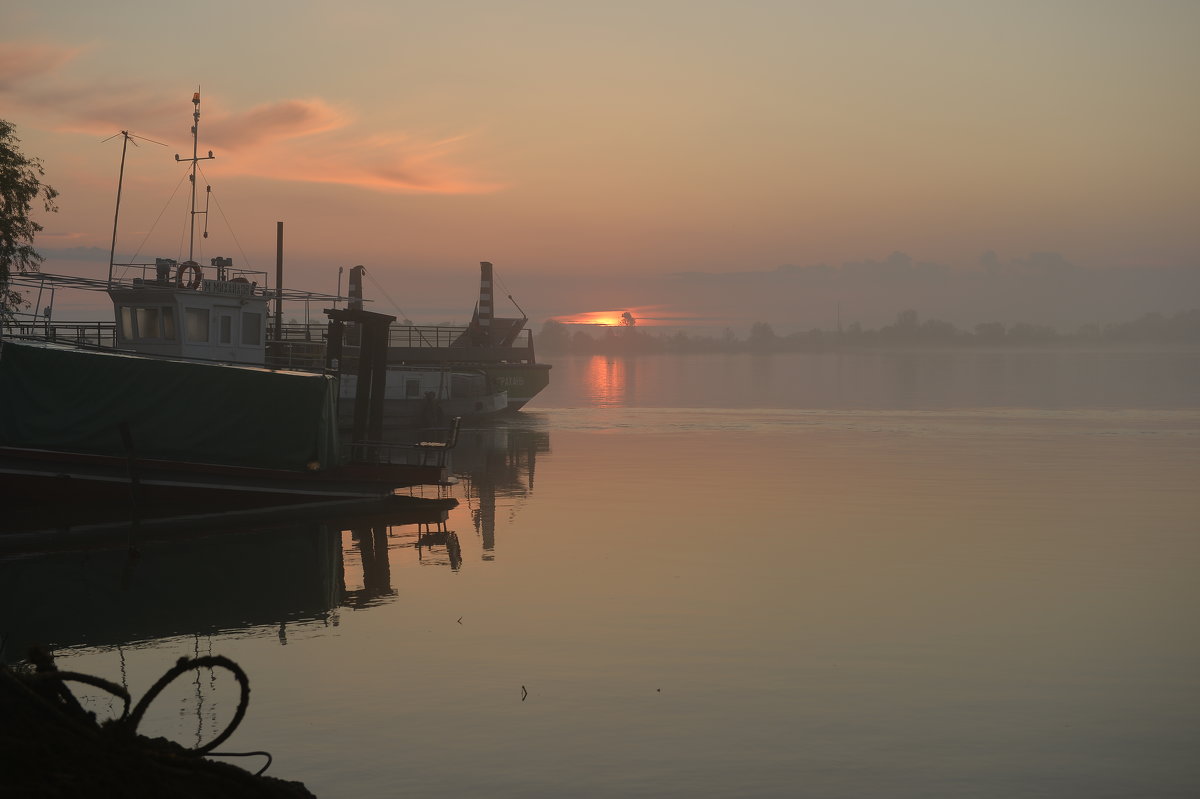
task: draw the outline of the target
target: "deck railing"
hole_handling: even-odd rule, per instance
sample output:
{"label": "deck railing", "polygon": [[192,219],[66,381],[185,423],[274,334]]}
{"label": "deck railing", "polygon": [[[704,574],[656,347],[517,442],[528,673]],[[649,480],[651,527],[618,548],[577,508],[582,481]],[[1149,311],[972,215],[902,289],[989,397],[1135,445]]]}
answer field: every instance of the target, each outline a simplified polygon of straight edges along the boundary
{"label": "deck railing", "polygon": [[114,347],[116,339],[115,322],[52,322],[30,321],[9,321],[4,326],[2,335],[17,338],[56,342],[75,345],[102,347]]}
{"label": "deck railing", "polygon": [[[21,319],[6,321],[0,335],[84,346],[116,348],[116,324],[111,321],[50,321]],[[325,367],[326,325],[293,323],[281,325],[281,338],[268,340],[266,365],[273,368],[305,370],[321,370]],[[392,348],[422,350],[436,348],[447,349],[459,339],[467,328],[459,326],[393,326],[389,330],[388,346]],[[523,329],[513,346],[504,350],[514,359],[532,359],[533,348],[532,331]],[[345,357],[353,357],[359,349],[348,341],[344,349]],[[275,327],[268,325],[268,331],[273,332]]]}
{"label": "deck railing", "polygon": [[444,468],[449,468],[450,452],[457,446],[461,417],[454,417],[449,428],[438,432],[445,434],[445,439],[440,441],[425,441],[410,443],[402,443],[375,441],[354,442],[346,445],[351,462],[360,463],[417,465]]}
{"label": "deck railing", "polygon": [[324,341],[284,341],[269,340],[266,349],[265,365],[269,368],[304,371],[323,371],[325,367],[325,359],[326,349]]}
{"label": "deck railing", "polygon": [[[399,348],[448,348],[460,339],[467,330],[465,326],[393,325],[389,329],[388,346]],[[281,341],[324,341],[327,335],[326,326],[321,324],[288,323],[281,326]],[[521,331],[511,349],[532,349],[532,331],[526,329]]]}

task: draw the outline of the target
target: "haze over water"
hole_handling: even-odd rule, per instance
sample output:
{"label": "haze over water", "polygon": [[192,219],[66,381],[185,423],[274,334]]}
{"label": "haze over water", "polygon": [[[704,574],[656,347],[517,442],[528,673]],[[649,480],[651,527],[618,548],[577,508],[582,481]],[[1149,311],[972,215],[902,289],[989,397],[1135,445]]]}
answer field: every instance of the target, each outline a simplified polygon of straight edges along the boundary
{"label": "haze over water", "polygon": [[[254,689],[246,719],[226,748],[271,750],[273,776],[302,780],[319,796],[440,796],[1186,797],[1200,793],[1200,641],[1195,630],[1200,508],[1200,356],[1194,353],[959,352],[781,356],[575,357],[555,361],[551,386],[515,419],[465,430],[456,457],[461,505],[448,515],[462,553],[441,530],[426,538],[411,524],[372,536],[363,520],[142,545],[136,564],[120,549],[0,559],[1,629],[10,648],[36,639],[57,647],[59,667],[126,682],[136,699],[182,654],[228,654],[248,671]],[[194,744],[218,733],[237,705],[234,682],[218,671],[159,698],[143,732]],[[110,713],[107,698],[89,706]]]}

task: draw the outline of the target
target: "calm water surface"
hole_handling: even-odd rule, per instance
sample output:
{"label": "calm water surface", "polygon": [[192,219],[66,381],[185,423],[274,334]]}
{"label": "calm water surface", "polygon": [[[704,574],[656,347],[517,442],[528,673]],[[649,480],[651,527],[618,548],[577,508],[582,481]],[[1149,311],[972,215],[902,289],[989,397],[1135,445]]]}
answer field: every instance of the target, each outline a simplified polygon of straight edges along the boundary
{"label": "calm water surface", "polygon": [[[351,518],[142,545],[134,562],[123,548],[0,559],[1,626],[9,659],[30,640],[54,645],[60,666],[126,683],[136,698],[181,655],[225,654],[244,666],[254,687],[248,715],[225,750],[270,749],[274,776],[302,780],[319,796],[422,796],[1191,797],[1200,795],[1200,580],[1200,358],[1193,354],[935,353],[918,355],[562,359],[554,364],[553,385],[516,419],[466,430],[456,458],[459,506],[440,524],[397,524]],[[236,707],[235,682],[220,671],[178,681],[156,702],[142,731],[196,745],[218,734]],[[102,715],[118,709],[98,696],[89,702]]]}

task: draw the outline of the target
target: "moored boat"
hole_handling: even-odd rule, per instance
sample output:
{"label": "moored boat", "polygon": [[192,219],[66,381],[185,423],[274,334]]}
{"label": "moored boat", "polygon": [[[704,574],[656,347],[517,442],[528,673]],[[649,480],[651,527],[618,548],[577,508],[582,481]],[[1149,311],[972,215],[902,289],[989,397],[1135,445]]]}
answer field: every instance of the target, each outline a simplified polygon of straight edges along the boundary
{"label": "moored boat", "polygon": [[[486,374],[481,371],[451,370],[447,368],[388,366],[385,371],[385,393],[383,401],[383,425],[389,429],[419,427],[427,428],[441,426],[454,417],[471,420],[492,416],[508,408],[508,396],[505,390],[493,390]],[[357,375],[342,374],[340,386],[340,419],[345,426],[352,417],[352,399],[358,391]]]}
{"label": "moored boat", "polygon": [[[520,317],[499,317],[494,314],[494,268],[490,262],[481,262],[479,297],[469,324],[465,326],[394,325],[389,332],[386,358],[390,368],[434,368],[453,371],[472,371],[484,374],[493,389],[507,392],[506,410],[519,410],[549,384],[550,365],[536,361],[532,333],[526,326],[528,318],[522,310]],[[351,268],[348,291],[352,304],[362,302],[362,266]]]}
{"label": "moored boat", "polygon": [[[49,325],[11,325],[0,338],[0,476],[6,495],[45,500],[128,498],[135,503],[203,498],[250,504],[385,497],[397,489],[448,482],[448,447],[394,446],[359,440],[343,446],[338,429],[338,378],[332,373],[277,370],[266,366],[270,302],[274,300],[277,325],[283,299],[337,301],[333,296],[266,288],[266,274],[234,268],[231,259],[213,258],[210,276],[196,263],[191,240],[183,263],[158,258],[153,264],[122,264],[128,275],[105,280],[40,274],[23,277],[26,284],[107,292],[116,317],[110,340],[64,340]],[[192,234],[196,223],[196,168],[200,96],[194,94],[193,154],[192,163]],[[21,334],[55,339],[58,343],[22,341]]]}
{"label": "moored boat", "polygon": [[480,285],[479,298],[470,323],[444,347],[427,347],[428,337],[422,335],[419,328],[397,326],[391,333],[388,350],[388,364],[413,365],[435,363],[477,369],[485,373],[495,386],[508,392],[508,410],[519,410],[548,385],[550,365],[536,361],[531,331],[526,328],[528,318],[524,313],[519,317],[499,317],[494,315],[495,282],[493,265],[489,262],[480,262]]}

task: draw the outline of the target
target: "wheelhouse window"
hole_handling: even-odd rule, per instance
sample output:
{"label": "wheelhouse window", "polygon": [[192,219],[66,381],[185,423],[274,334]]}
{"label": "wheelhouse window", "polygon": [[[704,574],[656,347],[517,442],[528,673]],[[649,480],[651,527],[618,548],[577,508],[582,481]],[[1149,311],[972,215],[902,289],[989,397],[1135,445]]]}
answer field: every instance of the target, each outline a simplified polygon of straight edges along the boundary
{"label": "wheelhouse window", "polygon": [[185,334],[187,342],[208,343],[210,336],[210,311],[206,308],[185,308]]}
{"label": "wheelhouse window", "polygon": [[137,337],[142,339],[151,338],[161,338],[160,317],[160,308],[134,308]]}
{"label": "wheelhouse window", "polygon": [[233,316],[226,314],[219,315],[219,344],[231,344],[233,340],[232,328]]}
{"label": "wheelhouse window", "polygon": [[420,393],[421,383],[419,379],[411,378],[406,380],[405,393],[406,398],[416,398],[420,397]]}
{"label": "wheelhouse window", "polygon": [[257,346],[261,344],[262,315],[257,313],[242,312],[242,322],[241,337],[243,345]]}
{"label": "wheelhouse window", "polygon": [[163,338],[169,340],[173,341],[177,340],[177,334],[175,322],[174,308],[165,306],[162,310],[162,315],[161,319],[162,325]]}
{"label": "wheelhouse window", "polygon": [[121,338],[128,341],[174,341],[177,337],[173,307],[141,306],[121,306],[120,311]]}

